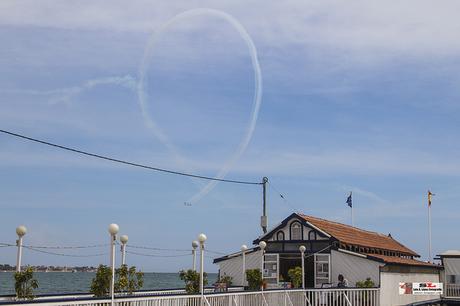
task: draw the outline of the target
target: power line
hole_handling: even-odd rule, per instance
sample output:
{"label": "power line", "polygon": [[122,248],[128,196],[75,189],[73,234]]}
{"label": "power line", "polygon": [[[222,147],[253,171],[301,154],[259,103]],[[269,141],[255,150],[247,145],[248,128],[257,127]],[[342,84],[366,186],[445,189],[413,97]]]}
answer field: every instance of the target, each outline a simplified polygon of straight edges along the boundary
{"label": "power line", "polygon": [[161,168],[146,165],[142,164],[119,159],[99,154],[89,152],[74,148],[45,141],[9,131],[1,129],[0,128],[0,132],[10,136],[16,137],[25,140],[57,148],[79,154],[96,158],[117,163],[151,170],[165,173],[177,175],[190,177],[199,179],[216,181],[230,183],[238,184],[255,185],[263,185],[259,182],[223,179],[212,177],[188,173],[182,172]]}
{"label": "power line", "polygon": [[151,254],[141,253],[130,251],[126,251],[126,253],[140,256],[151,257],[171,258],[174,257],[182,257],[189,256],[192,254],[190,253],[174,255],[163,255]]}
{"label": "power line", "polygon": [[47,251],[42,250],[33,248],[32,247],[24,246],[24,248],[26,248],[32,251],[33,251],[46,254],[59,256],[68,257],[75,257],[82,258],[91,257],[95,257],[104,256],[108,254],[106,253],[93,254],[83,255],[76,255],[59,253]]}
{"label": "power line", "polygon": [[272,188],[277,194],[278,192],[279,197],[289,206],[296,212],[300,211],[295,207],[287,200],[285,195],[279,191],[278,190],[272,183],[270,180],[268,183],[270,188]]}
{"label": "power line", "polygon": [[77,246],[38,246],[28,245],[24,245],[24,247],[27,247],[35,249],[77,249],[96,248],[109,246],[109,244],[97,244],[95,245]]}

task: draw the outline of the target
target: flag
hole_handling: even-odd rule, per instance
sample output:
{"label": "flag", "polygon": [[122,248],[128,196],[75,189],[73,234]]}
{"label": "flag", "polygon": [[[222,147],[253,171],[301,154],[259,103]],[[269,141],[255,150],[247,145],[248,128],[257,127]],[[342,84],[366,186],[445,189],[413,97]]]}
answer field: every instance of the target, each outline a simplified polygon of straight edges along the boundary
{"label": "flag", "polygon": [[346,202],[351,209],[352,207],[352,192],[350,192],[350,194],[347,199]]}
{"label": "flag", "polygon": [[434,195],[429,189],[428,192],[428,205],[430,208],[432,200],[432,196]]}

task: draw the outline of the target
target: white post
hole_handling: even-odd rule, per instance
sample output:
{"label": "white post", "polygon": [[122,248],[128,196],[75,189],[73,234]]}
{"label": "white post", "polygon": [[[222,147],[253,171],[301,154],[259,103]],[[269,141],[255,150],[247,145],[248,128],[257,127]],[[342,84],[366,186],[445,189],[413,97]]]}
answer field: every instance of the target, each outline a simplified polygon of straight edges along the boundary
{"label": "white post", "polygon": [[119,230],[119,226],[116,224],[110,224],[108,230],[110,234],[110,262],[112,275],[111,276],[110,288],[111,304],[113,306],[114,304],[114,293],[115,273],[115,248],[116,234],[117,234]]}
{"label": "white post", "polygon": [[432,260],[432,242],[431,219],[431,205],[429,205],[428,210],[429,228],[429,262],[433,261]]}
{"label": "white post", "polygon": [[200,244],[200,286],[201,300],[201,304],[204,304],[204,250],[205,246],[204,244],[207,238],[205,234],[204,235],[203,233],[198,236],[198,240]]}
{"label": "white post", "polygon": [[16,228],[16,232],[18,236],[18,238],[16,242],[17,244],[17,255],[16,268],[16,272],[21,272],[22,255],[22,251],[23,237],[27,232],[27,228],[25,226],[21,225]]}
{"label": "white post", "polygon": [[197,241],[193,241],[192,244],[192,261],[193,259],[192,267],[193,271],[196,271],[196,250],[199,245],[199,242]]}
{"label": "white post", "polygon": [[302,245],[299,248],[299,249],[301,253],[301,258],[302,264],[301,262],[302,270],[302,289],[305,289],[305,265],[304,260],[305,256],[304,256],[306,249],[306,247]]}
{"label": "white post", "polygon": [[242,255],[242,285],[244,289],[246,277],[245,275],[246,269],[245,254],[247,250],[247,246],[246,245],[242,245],[241,247]]}
{"label": "white post", "polygon": [[265,249],[267,245],[265,241],[260,241],[259,244],[259,246],[261,250],[261,274],[262,284],[261,289],[263,292],[263,288],[264,270],[264,257]]}
{"label": "white post", "polygon": [[351,223],[354,228],[354,222],[353,209],[353,205],[351,208]]}
{"label": "white post", "polygon": [[126,246],[129,237],[126,235],[122,235],[121,237],[120,235],[121,249],[121,256],[122,266],[126,264]]}

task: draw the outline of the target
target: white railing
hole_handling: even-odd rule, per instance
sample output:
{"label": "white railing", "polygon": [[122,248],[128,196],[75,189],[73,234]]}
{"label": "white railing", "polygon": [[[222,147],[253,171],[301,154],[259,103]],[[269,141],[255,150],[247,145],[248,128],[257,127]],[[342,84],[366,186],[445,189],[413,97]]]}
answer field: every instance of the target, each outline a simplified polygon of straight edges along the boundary
{"label": "white railing", "polygon": [[[360,289],[348,288],[346,289],[318,289],[296,290],[275,290],[251,292],[236,292],[205,294],[203,301],[200,295],[172,295],[128,297],[117,297],[115,301],[114,305],[119,306],[327,306],[379,306],[379,288]],[[34,304],[53,306],[84,305],[89,306],[110,306],[112,302],[108,299],[92,299],[88,300],[62,300],[58,301],[49,300],[35,301]]]}
{"label": "white railing", "polygon": [[460,298],[460,284],[445,284],[444,293],[444,297],[449,298]]}

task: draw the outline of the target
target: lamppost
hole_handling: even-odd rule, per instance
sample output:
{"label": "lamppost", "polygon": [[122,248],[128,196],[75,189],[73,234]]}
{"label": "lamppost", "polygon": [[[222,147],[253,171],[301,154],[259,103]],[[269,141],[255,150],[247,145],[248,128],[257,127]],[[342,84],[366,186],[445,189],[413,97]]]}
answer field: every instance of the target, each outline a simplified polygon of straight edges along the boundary
{"label": "lamppost", "polygon": [[115,248],[116,236],[119,230],[119,226],[116,224],[110,224],[108,228],[108,230],[110,234],[110,254],[111,256],[110,261],[112,274],[111,276],[110,289],[111,301],[111,305],[114,305],[114,292],[115,272]]}
{"label": "lamppost", "polygon": [[301,245],[299,248],[300,253],[301,252],[302,270],[302,289],[305,289],[305,270],[304,265],[305,265],[304,261],[306,248],[304,245]]}
{"label": "lamppost", "polygon": [[193,271],[196,271],[196,250],[199,245],[199,242],[195,240],[193,241],[192,242],[192,256],[193,262],[192,267]]}
{"label": "lamppost", "polygon": [[[264,274],[264,259],[265,249],[267,245],[265,241],[260,241],[259,244],[259,246],[261,250],[261,276],[262,282],[263,282]],[[261,289],[263,292],[263,284],[262,285]]]}
{"label": "lamppost", "polygon": [[27,232],[27,228],[23,225],[21,225],[16,228],[16,233],[18,236],[18,238],[16,242],[17,246],[17,257],[16,268],[16,272],[20,272],[21,271],[22,251],[22,247],[23,237]]}
{"label": "lamppost", "polygon": [[204,244],[207,239],[207,237],[205,234],[201,233],[198,237],[198,241],[200,245],[200,286],[201,300],[202,305],[204,301],[204,254],[204,252],[205,244]]}
{"label": "lamppost", "polygon": [[245,254],[248,248],[247,246],[243,244],[241,247],[242,255],[242,285],[244,289],[245,283],[245,275],[246,269]]}
{"label": "lamppost", "polygon": [[121,235],[120,238],[121,245],[122,265],[125,265],[126,263],[126,245],[128,241],[128,235]]}

